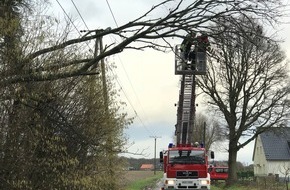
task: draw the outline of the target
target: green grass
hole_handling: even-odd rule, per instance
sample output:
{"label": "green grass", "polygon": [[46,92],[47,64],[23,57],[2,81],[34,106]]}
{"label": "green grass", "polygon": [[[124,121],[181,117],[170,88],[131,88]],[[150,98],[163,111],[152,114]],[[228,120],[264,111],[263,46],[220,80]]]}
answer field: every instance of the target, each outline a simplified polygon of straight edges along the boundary
{"label": "green grass", "polygon": [[[255,183],[248,183],[238,182],[237,184],[230,187],[225,187],[225,183],[223,182],[219,182],[217,183],[212,183],[211,186],[211,190],[266,190],[264,189],[271,190],[285,190],[285,184],[282,183],[270,184],[265,188],[263,185]],[[151,188],[155,186],[157,181],[163,177],[163,172],[159,171],[156,174],[145,178],[144,179],[136,180],[128,185],[125,189],[126,190],[142,190],[146,187],[151,187]]]}
{"label": "green grass", "polygon": [[255,182],[252,181],[252,182],[239,181],[234,185],[230,187],[225,187],[225,183],[224,182],[212,183],[211,186],[211,190],[265,190],[263,189],[272,190],[285,190],[286,188],[284,183],[271,182],[267,182],[267,184],[263,184]]}
{"label": "green grass", "polygon": [[251,187],[248,185],[237,184],[230,187],[225,187],[225,182],[223,181],[218,181],[216,182],[212,182],[211,185],[211,190],[250,190],[248,189],[253,190],[258,190],[255,187],[251,186]]}
{"label": "green grass", "polygon": [[156,184],[157,180],[161,179],[163,176],[163,172],[158,171],[157,173],[156,171],[156,175],[151,176],[147,178],[139,180],[137,180],[130,184],[129,185],[126,189],[127,190],[141,190],[145,188],[146,187],[154,187]]}
{"label": "green grass", "polygon": [[249,190],[249,189],[253,190],[257,190],[256,188],[252,188],[251,186],[251,188],[243,186],[239,186],[239,185],[232,186],[227,188],[219,186],[211,185],[211,190]]}
{"label": "green grass", "polygon": [[268,183],[266,187],[262,184],[254,183],[250,183],[238,182],[237,184],[230,187],[225,187],[225,185],[224,183],[212,184],[211,186],[211,190],[285,190],[285,184],[281,183]]}

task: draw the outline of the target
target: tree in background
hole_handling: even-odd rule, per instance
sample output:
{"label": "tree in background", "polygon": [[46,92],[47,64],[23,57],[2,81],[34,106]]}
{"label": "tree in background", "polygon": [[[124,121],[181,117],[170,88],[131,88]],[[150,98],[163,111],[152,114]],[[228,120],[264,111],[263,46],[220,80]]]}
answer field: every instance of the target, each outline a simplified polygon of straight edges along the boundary
{"label": "tree in background", "polygon": [[[207,117],[203,114],[196,114],[195,119],[194,131],[193,135],[194,135],[193,139],[195,139],[195,141],[204,143],[205,145],[206,150],[210,150],[213,143],[217,143],[223,141],[223,138],[224,136],[222,127],[220,125],[217,120],[213,119],[213,117],[209,118]],[[205,141],[204,139],[205,136]]]}
{"label": "tree in background", "polygon": [[[250,17],[239,16],[241,17],[230,17],[226,19],[219,19],[220,23],[216,25],[213,33],[219,34],[213,38],[214,43],[212,53],[208,62],[208,74],[199,78],[198,85],[209,98],[209,104],[213,105],[212,109],[221,115],[224,120],[224,126],[226,130],[226,135],[229,142],[228,150],[229,154],[229,178],[227,182],[229,185],[237,180],[237,170],[236,166],[237,152],[263,132],[272,127],[286,126],[287,116],[289,112],[289,102],[288,98],[289,90],[289,80],[287,64],[284,60],[285,56],[277,43],[264,37],[263,28],[256,20]],[[244,24],[242,25],[235,25],[236,21]],[[242,137],[246,137],[246,141],[242,142]]]}

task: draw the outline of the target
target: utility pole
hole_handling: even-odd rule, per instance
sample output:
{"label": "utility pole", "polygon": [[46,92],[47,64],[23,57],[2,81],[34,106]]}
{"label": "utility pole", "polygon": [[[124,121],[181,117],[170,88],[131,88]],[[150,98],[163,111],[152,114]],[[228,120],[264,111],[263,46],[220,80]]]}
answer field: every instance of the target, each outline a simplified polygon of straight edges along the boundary
{"label": "utility pole", "polygon": [[[111,121],[109,113],[109,109],[108,94],[106,78],[106,71],[104,59],[101,59],[100,65],[101,67],[102,87],[103,87],[102,91],[103,93],[104,103],[107,120],[108,123],[106,124],[108,128],[108,136],[106,140],[108,155],[108,166],[110,178],[114,178],[115,176],[115,174],[113,166],[114,153],[113,150],[113,133],[112,135],[113,130]],[[96,38],[95,51],[95,57],[103,53],[103,41],[102,37],[98,37],[100,38]],[[112,184],[111,182],[109,189],[115,189],[116,187],[114,180],[111,180]],[[96,30],[95,32],[96,34],[100,31],[104,31],[102,30]]]}
{"label": "utility pole", "polygon": [[206,122],[204,122],[203,131],[203,145],[205,149],[206,147]]}
{"label": "utility pole", "polygon": [[[108,94],[107,90],[106,75],[105,64],[104,59],[101,59],[101,73],[102,81],[103,91],[102,89],[103,93],[104,101],[106,112],[108,112]],[[102,37],[98,37],[100,38],[96,38],[95,51],[95,58],[99,54],[103,53],[103,42]],[[97,34],[98,31],[94,32]]]}
{"label": "utility pole", "polygon": [[154,136],[150,136],[150,138],[154,138],[155,142],[154,148],[155,146],[154,151],[154,175],[156,175],[156,142],[157,138],[161,138],[162,137]]}
{"label": "utility pole", "polygon": [[[96,74],[99,69],[101,70],[102,90],[104,102],[104,106],[105,112],[107,118],[105,122],[106,122],[107,130],[108,132],[106,140],[108,165],[109,178],[112,178],[111,182],[108,188],[111,189],[115,189],[116,185],[114,180],[113,179],[115,176],[115,174],[113,166],[114,153],[113,148],[113,128],[110,117],[109,112],[109,97],[107,88],[106,75],[106,71],[104,59],[101,59],[100,62],[100,68],[97,67],[99,67],[99,63],[96,63],[94,67],[92,68],[96,70]],[[94,56],[95,58],[100,55],[104,52],[103,45],[103,40],[102,36],[96,38],[95,45]],[[93,32],[97,35],[97,34],[101,32],[110,30],[110,28],[108,28],[104,30],[103,29],[91,30],[87,31],[85,30],[82,32],[87,32],[85,36]],[[96,78],[94,77],[92,81],[92,84],[96,84]],[[94,88],[91,89],[94,90]]]}

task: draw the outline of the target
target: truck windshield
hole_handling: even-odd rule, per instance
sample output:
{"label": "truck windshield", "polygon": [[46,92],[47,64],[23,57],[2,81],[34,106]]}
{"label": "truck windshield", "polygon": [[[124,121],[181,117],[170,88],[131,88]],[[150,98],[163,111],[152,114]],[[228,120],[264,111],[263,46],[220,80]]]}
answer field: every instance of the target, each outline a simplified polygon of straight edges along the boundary
{"label": "truck windshield", "polygon": [[168,152],[169,158],[169,163],[174,164],[176,163],[181,164],[204,164],[205,162],[205,158],[204,151],[200,150],[172,150]]}

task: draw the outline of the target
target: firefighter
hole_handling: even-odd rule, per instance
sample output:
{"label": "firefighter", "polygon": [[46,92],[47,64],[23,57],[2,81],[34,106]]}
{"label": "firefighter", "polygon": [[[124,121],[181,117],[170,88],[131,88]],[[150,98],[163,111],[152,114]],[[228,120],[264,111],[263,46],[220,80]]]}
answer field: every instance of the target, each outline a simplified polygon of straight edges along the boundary
{"label": "firefighter", "polygon": [[201,145],[197,142],[195,142],[194,145],[194,147],[199,147]]}
{"label": "firefighter", "polygon": [[196,51],[194,47],[190,52],[188,57],[190,62],[191,62],[190,67],[191,65],[191,70],[195,70],[196,68],[195,69],[196,56],[196,52],[194,51]]}
{"label": "firefighter", "polygon": [[208,36],[206,34],[202,34],[202,35],[197,37],[197,45],[196,49],[197,47],[197,52],[206,52],[208,49],[210,45],[209,43]]}
{"label": "firefighter", "polygon": [[209,48],[210,44],[209,43],[208,36],[205,34],[203,34],[199,36],[198,35],[195,46],[195,50],[190,53],[191,66],[191,70],[201,70],[203,69],[203,65],[202,63],[198,63],[198,65],[196,65],[196,53],[198,53],[200,59],[201,54],[202,56],[202,60],[204,60],[205,62],[206,56],[206,52]]}
{"label": "firefighter", "polygon": [[186,35],[186,36],[182,42],[181,44],[181,48],[180,49],[183,54],[183,58],[186,60],[188,60],[189,53],[191,49],[191,47],[194,43],[196,34],[194,32],[190,32],[192,33]]}

